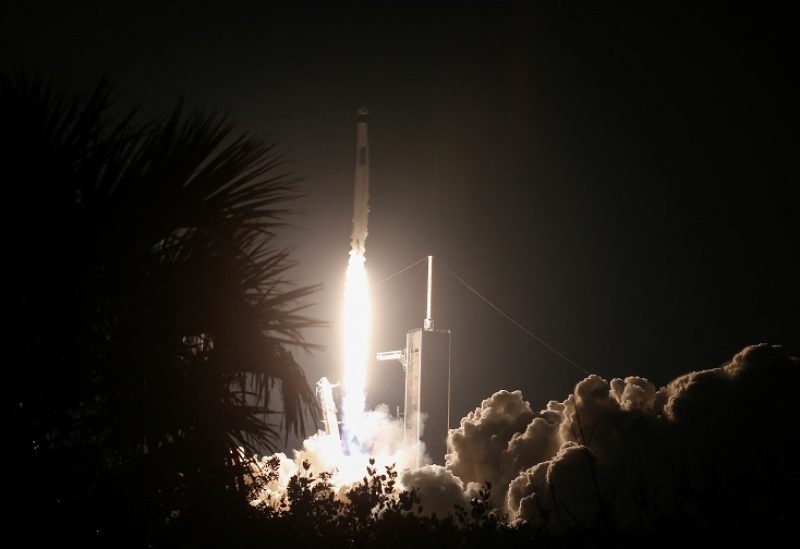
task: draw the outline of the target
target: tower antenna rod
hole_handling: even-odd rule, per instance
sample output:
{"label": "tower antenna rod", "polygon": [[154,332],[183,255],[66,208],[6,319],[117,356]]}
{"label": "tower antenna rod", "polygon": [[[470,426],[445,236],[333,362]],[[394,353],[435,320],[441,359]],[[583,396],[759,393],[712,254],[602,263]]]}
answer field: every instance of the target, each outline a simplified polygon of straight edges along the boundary
{"label": "tower antenna rod", "polygon": [[434,322],[432,316],[432,299],[433,277],[433,255],[427,256],[428,262],[427,290],[426,307],[426,317],[423,324],[425,332],[434,330]]}

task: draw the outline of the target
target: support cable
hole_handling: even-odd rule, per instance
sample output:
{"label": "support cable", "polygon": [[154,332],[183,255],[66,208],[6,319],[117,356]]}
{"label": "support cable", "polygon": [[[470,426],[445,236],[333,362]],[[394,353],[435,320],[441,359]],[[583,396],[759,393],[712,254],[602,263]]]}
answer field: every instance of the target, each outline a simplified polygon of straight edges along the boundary
{"label": "support cable", "polygon": [[375,288],[382,285],[387,282],[393,279],[406,271],[418,265],[422,262],[427,260],[427,256],[423,256],[423,257],[411,264],[398,271],[375,283],[370,288]]}
{"label": "support cable", "polygon": [[513,324],[520,330],[559,357],[587,375],[591,375],[591,373],[544,340],[535,334],[519,322],[502,310],[465,281],[443,263],[441,261],[437,262],[454,278],[464,286],[487,305]]}

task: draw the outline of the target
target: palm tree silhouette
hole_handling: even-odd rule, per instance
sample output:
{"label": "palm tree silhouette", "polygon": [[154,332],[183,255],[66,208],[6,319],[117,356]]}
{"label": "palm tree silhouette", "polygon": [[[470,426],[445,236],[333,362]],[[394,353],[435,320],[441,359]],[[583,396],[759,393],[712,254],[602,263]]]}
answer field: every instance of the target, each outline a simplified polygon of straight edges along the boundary
{"label": "palm tree silhouette", "polygon": [[55,458],[68,462],[68,469],[41,482],[54,500],[65,495],[102,491],[107,470],[134,483],[155,482],[160,493],[178,493],[194,477],[225,492],[241,486],[236,467],[250,453],[275,449],[282,435],[304,433],[308,416],[315,417],[315,400],[292,350],[311,351],[315,346],[304,341],[303,330],[321,323],[305,314],[302,302],[316,287],[294,287],[285,277],[294,264],[287,251],[273,247],[273,236],[285,223],[290,201],[298,197],[297,180],[285,172],[275,145],[238,132],[223,118],[185,109],[179,104],[167,117],[144,123],[132,112],[120,113],[108,81],[101,82],[86,102],[44,83],[17,75],[0,77],[0,137],[6,209],[2,236],[8,260],[3,276],[3,306],[10,321],[5,344],[22,358],[5,370],[4,399],[20,466],[38,467]]}

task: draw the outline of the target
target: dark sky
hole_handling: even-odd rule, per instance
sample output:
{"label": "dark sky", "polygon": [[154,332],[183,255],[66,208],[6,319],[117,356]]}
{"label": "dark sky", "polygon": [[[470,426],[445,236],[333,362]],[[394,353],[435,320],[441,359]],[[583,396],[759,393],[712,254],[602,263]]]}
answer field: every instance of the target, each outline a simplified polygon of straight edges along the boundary
{"label": "dark sky", "polygon": [[[717,366],[747,344],[765,341],[800,351],[800,299],[794,262],[798,246],[795,93],[790,94],[789,77],[796,69],[796,22],[785,3],[718,8],[637,2],[628,7],[550,2],[320,3],[161,2],[42,3],[6,0],[0,8],[0,68],[19,67],[87,90],[106,72],[116,84],[123,104],[142,104],[145,112],[166,110],[182,95],[192,104],[229,113],[241,128],[278,140],[288,151],[309,195],[283,240],[296,246],[297,281],[325,283],[313,312],[336,324],[349,243],[356,107],[370,107],[371,213],[366,262],[375,281],[431,252],[508,313],[584,367],[607,378],[637,374],[661,384],[687,370]],[[459,417],[497,389],[521,389],[536,408],[565,395],[582,374],[510,325],[441,271],[437,280],[437,325],[454,330],[454,417]],[[413,270],[375,290],[375,349],[400,348],[406,330],[420,325],[424,313],[423,273]],[[336,329],[308,334],[328,351],[301,359],[312,382],[322,375],[339,378]],[[399,367],[375,363],[369,400],[395,403],[401,397]]]}

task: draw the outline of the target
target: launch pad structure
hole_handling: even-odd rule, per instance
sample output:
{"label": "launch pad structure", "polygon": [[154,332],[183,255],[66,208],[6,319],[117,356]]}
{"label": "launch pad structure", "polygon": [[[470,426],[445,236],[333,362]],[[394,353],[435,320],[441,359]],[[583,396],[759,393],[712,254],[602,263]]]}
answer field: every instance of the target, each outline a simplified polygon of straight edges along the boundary
{"label": "launch pad structure", "polygon": [[[406,334],[406,343],[403,349],[376,353],[377,361],[397,361],[403,366],[404,375],[403,413],[397,416],[403,423],[403,439],[408,443],[424,443],[427,454],[435,464],[444,464],[450,427],[451,393],[451,331],[436,328],[433,319],[433,255],[427,255],[428,273],[426,299],[426,313],[422,328],[410,329]],[[351,260],[359,258],[363,267],[369,205],[369,153],[367,133],[367,109],[361,106],[357,113],[355,188],[353,206],[353,232],[351,238]],[[590,376],[590,372],[525,327],[490,301],[457,275],[445,267],[448,272],[468,290],[531,338],[583,373]],[[316,386],[326,432],[330,436],[342,441],[331,384],[324,377]],[[365,402],[362,375],[361,380],[359,409],[363,412]],[[356,316],[364,321],[368,317],[365,306]],[[395,274],[390,278],[420,263],[421,259]],[[418,448],[416,459],[419,467],[421,453]],[[366,342],[366,331],[357,340]],[[362,287],[366,288],[365,276]]]}
{"label": "launch pad structure", "polygon": [[[402,420],[404,424],[404,439],[415,443],[424,442],[426,451],[435,464],[443,464],[446,451],[446,441],[450,425],[451,351],[451,335],[449,331],[436,329],[433,320],[433,256],[429,255],[426,300],[426,314],[422,328],[407,331],[405,349],[376,354],[379,361],[400,361],[405,373]],[[367,231],[369,176],[368,111],[364,106],[357,110],[356,155],[352,249],[363,255]],[[416,451],[418,461],[420,452]]]}
{"label": "launch pad structure", "polygon": [[[426,452],[435,464],[443,464],[446,452],[446,442],[450,425],[451,351],[451,331],[435,328],[432,312],[433,304],[433,256],[426,257],[428,270],[426,300],[426,313],[422,328],[408,330],[404,349],[376,353],[377,361],[399,361],[405,373],[402,420],[404,440],[417,445],[416,466],[420,465],[420,442],[424,443]],[[351,254],[364,255],[369,207],[369,154],[367,121],[368,111],[364,106],[357,110],[356,162],[353,210],[353,230],[351,238]],[[332,393],[333,386],[325,377],[317,383],[317,395],[322,413],[325,430],[329,436],[341,441],[336,405]]]}
{"label": "launch pad structure", "polygon": [[[428,271],[426,305],[426,314],[422,328],[409,330],[406,335],[406,344],[404,349],[377,353],[376,358],[380,361],[399,361],[403,367],[405,375],[403,413],[404,439],[424,443],[426,451],[433,463],[443,464],[446,451],[446,442],[450,424],[451,372],[451,331],[436,329],[432,316],[433,264],[433,256],[428,256]],[[418,465],[420,452],[417,452]]]}

